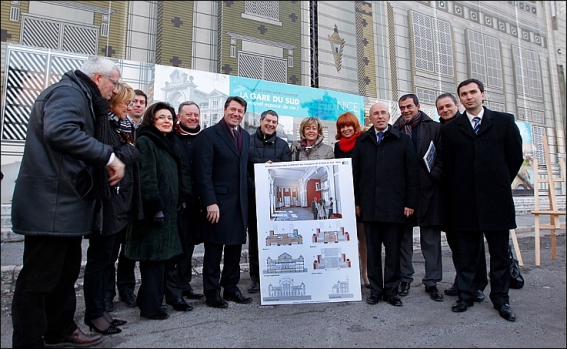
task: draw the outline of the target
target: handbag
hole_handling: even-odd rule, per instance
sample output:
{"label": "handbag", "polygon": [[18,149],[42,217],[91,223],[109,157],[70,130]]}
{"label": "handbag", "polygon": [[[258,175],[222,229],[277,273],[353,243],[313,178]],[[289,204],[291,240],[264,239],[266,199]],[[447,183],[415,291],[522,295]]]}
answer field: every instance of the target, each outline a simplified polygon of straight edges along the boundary
{"label": "handbag", "polygon": [[508,245],[508,251],[510,263],[510,288],[517,289],[521,289],[524,285],[524,279],[521,273],[518,260],[514,258],[512,251],[512,249],[510,245]]}

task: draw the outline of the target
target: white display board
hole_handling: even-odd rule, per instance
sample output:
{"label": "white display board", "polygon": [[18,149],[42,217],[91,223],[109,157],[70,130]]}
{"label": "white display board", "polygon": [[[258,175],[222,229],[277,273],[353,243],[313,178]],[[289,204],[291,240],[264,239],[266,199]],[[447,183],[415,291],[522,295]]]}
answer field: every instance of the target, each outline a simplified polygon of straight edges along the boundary
{"label": "white display board", "polygon": [[[285,162],[269,164],[255,164],[255,175],[261,295],[261,305],[354,301],[361,301],[361,289],[351,159],[330,159],[326,160]],[[310,209],[313,198],[328,200],[333,199],[333,216],[321,219],[315,219]]]}

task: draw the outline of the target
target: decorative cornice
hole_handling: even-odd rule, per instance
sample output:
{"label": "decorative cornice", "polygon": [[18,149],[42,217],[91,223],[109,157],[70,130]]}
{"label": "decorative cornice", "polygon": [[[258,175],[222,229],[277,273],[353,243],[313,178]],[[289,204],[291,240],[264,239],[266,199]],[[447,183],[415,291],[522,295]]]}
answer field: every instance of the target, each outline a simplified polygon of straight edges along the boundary
{"label": "decorative cornice", "polygon": [[228,32],[226,34],[230,36],[231,38],[251,42],[260,43],[265,45],[283,48],[288,49],[295,49],[296,47],[295,45],[285,44],[287,43],[277,42],[273,41],[255,37]]}

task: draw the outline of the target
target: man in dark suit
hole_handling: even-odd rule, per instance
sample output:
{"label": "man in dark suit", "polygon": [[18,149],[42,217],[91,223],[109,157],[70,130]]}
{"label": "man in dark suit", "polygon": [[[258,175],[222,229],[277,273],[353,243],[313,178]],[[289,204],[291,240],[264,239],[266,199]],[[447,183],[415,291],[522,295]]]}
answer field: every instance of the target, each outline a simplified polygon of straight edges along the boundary
{"label": "man in dark suit", "polygon": [[[437,283],[442,281],[441,229],[444,219],[443,203],[440,184],[442,173],[442,166],[439,142],[441,125],[430,118],[427,114],[420,110],[420,104],[418,98],[415,94],[406,94],[401,97],[398,103],[402,116],[394,123],[393,128],[410,136],[417,155],[417,165],[419,181],[419,189],[418,204],[415,214],[407,219],[401,244],[400,256],[401,280],[398,292],[399,296],[405,296],[409,293],[410,285],[413,280],[414,269],[412,260],[413,254],[413,226],[419,226],[421,250],[425,261],[425,274],[422,280],[425,290],[433,301],[443,301],[443,295],[437,288]],[[424,157],[426,152],[436,151],[436,155],[428,168]]]}
{"label": "man in dark suit", "polygon": [[248,169],[248,212],[249,216],[248,221],[248,246],[251,284],[247,288],[248,293],[255,293],[260,291],[260,266],[259,261],[258,232],[256,209],[254,164],[259,163],[271,163],[276,162],[291,161],[291,151],[287,141],[277,136],[277,128],[279,120],[278,114],[272,110],[267,110],[261,113],[260,120],[260,125],[251,136],[250,141]]}
{"label": "man in dark suit", "polygon": [[[201,232],[205,250],[203,265],[203,286],[207,306],[219,308],[228,308],[227,300],[245,304],[251,302],[252,298],[243,296],[237,285],[240,279],[240,261],[242,246],[246,241],[246,234],[248,210],[247,177],[247,170],[250,136],[248,132],[239,126],[246,112],[247,101],[238,96],[229,96],[224,104],[224,117],[215,125],[203,130],[194,145],[201,155],[195,158],[195,169],[196,181],[205,217],[204,216]],[[220,264],[224,251],[224,266],[221,273]],[[222,298],[220,294],[221,285],[224,289]]]}
{"label": "man in dark suit", "polygon": [[447,181],[450,219],[449,226],[457,235],[458,265],[457,281],[458,299],[452,307],[453,312],[463,312],[473,305],[474,291],[473,283],[479,267],[480,247],[478,240],[484,236],[488,244],[490,259],[490,298],[495,309],[499,311],[500,316],[509,321],[515,321],[516,317],[509,305],[509,292],[510,278],[508,253],[509,229],[516,229],[514,201],[512,197],[511,184],[523,162],[521,136],[512,114],[493,111],[483,106],[485,95],[483,83],[475,79],[468,79],[458,84],[457,93],[467,112],[442,127],[443,157],[443,170]]}
{"label": "man in dark suit", "polygon": [[318,216],[318,207],[317,209],[318,202],[316,197],[314,197],[312,202],[311,203],[311,211],[313,215],[313,219],[316,220],[317,220]]}
{"label": "man in dark suit", "polygon": [[[436,102],[437,111],[440,118],[439,122],[443,126],[448,122],[455,119],[459,114],[460,105],[456,97],[450,93],[443,93],[437,97]],[[481,249],[479,260],[478,270],[474,280],[475,297],[473,300],[477,302],[482,302],[485,298],[483,291],[488,283],[486,263],[484,243],[484,238],[480,238],[479,242]],[[446,227],[444,229],[446,236],[447,242],[452,252],[452,258],[455,270],[457,271],[457,238],[455,234],[456,233]],[[457,281],[457,277],[455,273],[454,282],[450,288],[444,290],[444,294],[450,296],[458,296]],[[447,191],[442,188],[442,191],[446,192]],[[442,187],[444,182],[442,181]]]}
{"label": "man in dark suit", "polygon": [[[390,117],[387,106],[381,103],[376,103],[370,108],[369,117],[374,126],[359,136],[353,151],[352,159],[356,214],[365,225],[368,261],[368,276],[370,281],[371,291],[366,301],[370,304],[376,304],[382,299],[394,306],[402,306],[402,302],[397,295],[400,278],[400,245],[407,217],[411,216],[417,206],[418,192],[417,160],[415,150],[409,136],[401,133],[388,124]],[[385,249],[384,270],[382,273],[382,243]]]}

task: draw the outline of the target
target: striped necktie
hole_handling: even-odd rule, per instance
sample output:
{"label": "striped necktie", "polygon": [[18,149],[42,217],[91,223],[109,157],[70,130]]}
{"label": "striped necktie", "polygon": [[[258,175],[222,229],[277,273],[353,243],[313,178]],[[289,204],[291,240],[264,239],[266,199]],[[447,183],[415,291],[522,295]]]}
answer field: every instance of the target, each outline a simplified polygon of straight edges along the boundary
{"label": "striped necktie", "polygon": [[478,116],[474,116],[472,120],[473,120],[474,124],[473,128],[476,135],[478,133],[480,126],[480,120],[481,120]]}

